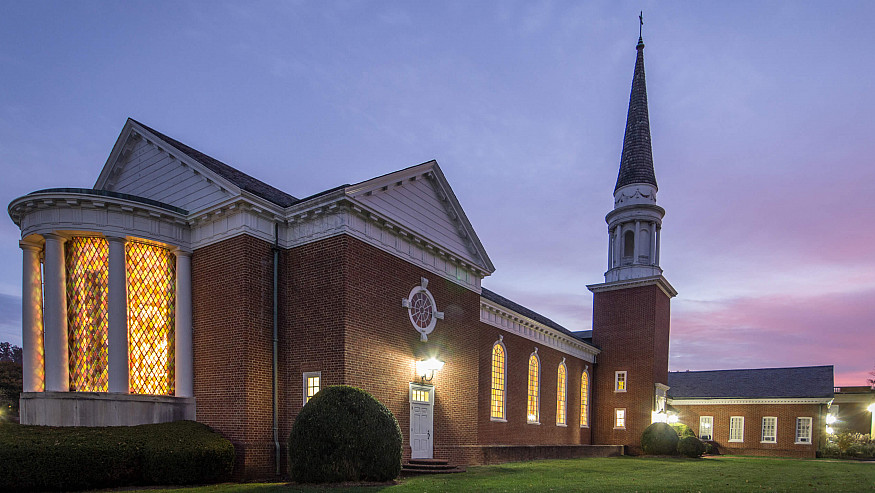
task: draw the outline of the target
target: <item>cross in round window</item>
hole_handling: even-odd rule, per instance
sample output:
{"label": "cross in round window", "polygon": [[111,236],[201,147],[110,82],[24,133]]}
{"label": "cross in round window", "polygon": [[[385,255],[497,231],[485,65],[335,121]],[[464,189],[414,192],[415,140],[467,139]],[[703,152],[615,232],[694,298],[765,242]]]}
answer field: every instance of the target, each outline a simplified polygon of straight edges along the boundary
{"label": "cross in round window", "polygon": [[421,335],[421,341],[427,341],[427,335],[432,332],[438,319],[443,319],[443,313],[437,310],[435,301],[431,293],[427,290],[428,280],[421,277],[421,284],[413,288],[409,294],[408,298],[402,299],[402,307],[407,308],[410,320],[414,327]]}

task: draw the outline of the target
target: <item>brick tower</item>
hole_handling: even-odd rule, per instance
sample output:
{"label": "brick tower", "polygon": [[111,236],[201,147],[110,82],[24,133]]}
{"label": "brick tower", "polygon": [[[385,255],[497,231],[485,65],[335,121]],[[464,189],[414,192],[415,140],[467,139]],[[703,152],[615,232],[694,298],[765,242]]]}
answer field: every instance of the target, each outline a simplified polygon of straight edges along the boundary
{"label": "brick tower", "polygon": [[656,204],[657,184],[653,165],[643,56],[644,40],[639,37],[619,173],[614,192],[614,209],[606,215],[609,236],[608,265],[604,283],[587,286],[593,293],[593,343],[602,350],[598,361],[593,400],[597,403],[593,426],[593,443],[630,445],[633,450],[639,447],[641,434],[652,421],[663,416],[655,413],[664,412],[667,384],[670,313],[670,301],[677,293],[663,276],[659,263],[661,221],[666,211]]}

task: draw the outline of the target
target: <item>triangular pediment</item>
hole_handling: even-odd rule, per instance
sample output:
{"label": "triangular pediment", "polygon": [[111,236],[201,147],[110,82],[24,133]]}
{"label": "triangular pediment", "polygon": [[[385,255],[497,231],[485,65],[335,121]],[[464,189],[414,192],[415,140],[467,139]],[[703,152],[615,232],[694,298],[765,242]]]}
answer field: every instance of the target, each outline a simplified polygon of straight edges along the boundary
{"label": "triangular pediment", "polygon": [[495,269],[455,195],[435,160],[372,179],[346,188],[346,195],[370,210],[440,247],[488,273],[492,273]]}
{"label": "triangular pediment", "polygon": [[112,191],[150,199],[185,209],[190,213],[201,210],[240,194],[239,188],[221,177],[134,121],[129,119],[122,131],[95,185],[95,189]]}

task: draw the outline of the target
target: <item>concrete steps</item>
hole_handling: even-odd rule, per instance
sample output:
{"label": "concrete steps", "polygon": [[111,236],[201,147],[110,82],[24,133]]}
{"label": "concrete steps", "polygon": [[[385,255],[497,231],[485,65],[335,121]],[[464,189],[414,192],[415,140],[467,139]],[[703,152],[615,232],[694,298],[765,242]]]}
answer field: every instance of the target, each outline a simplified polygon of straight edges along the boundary
{"label": "concrete steps", "polygon": [[412,475],[435,474],[448,474],[465,472],[464,468],[449,464],[447,460],[433,459],[411,459],[402,464],[402,475],[408,476]]}

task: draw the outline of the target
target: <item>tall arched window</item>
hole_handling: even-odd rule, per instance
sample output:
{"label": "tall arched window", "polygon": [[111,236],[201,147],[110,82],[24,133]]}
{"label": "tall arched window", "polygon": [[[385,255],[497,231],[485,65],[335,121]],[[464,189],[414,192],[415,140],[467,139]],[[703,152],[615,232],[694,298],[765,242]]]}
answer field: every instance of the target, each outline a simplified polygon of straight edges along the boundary
{"label": "tall arched window", "polygon": [[528,388],[527,411],[527,421],[530,423],[539,423],[539,376],[540,364],[536,349],[531,355],[529,359],[528,372]]}
{"label": "tall arched window", "polygon": [[567,422],[567,372],[564,357],[563,360],[560,364],[557,371],[557,425],[565,426]]}
{"label": "tall arched window", "polygon": [[495,420],[502,420],[506,419],[505,412],[505,396],[506,368],[506,354],[501,336],[498,341],[493,345],[492,353],[491,380],[491,418]]}
{"label": "tall arched window", "polygon": [[580,426],[584,427],[588,426],[588,422],[589,414],[588,410],[589,400],[589,378],[588,373],[584,371],[581,377],[581,384],[580,393],[581,397],[580,414]]}

